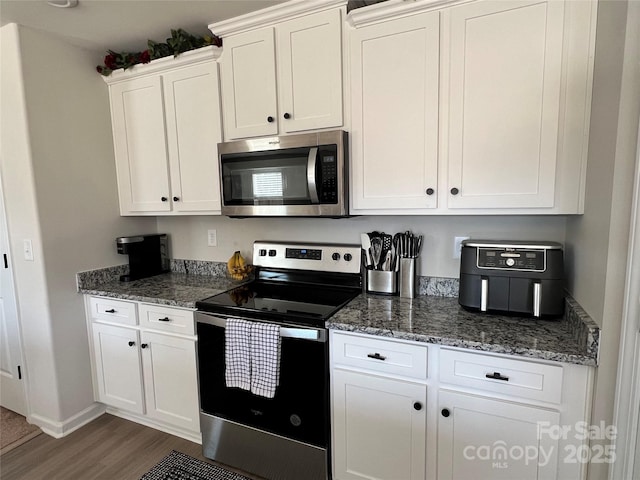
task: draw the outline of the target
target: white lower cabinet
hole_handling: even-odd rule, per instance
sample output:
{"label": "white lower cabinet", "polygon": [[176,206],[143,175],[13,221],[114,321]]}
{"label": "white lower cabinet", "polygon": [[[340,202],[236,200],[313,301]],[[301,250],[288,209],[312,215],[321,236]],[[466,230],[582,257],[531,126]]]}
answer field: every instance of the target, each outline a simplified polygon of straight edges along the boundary
{"label": "white lower cabinet", "polygon": [[[93,340],[92,344],[96,400],[109,406],[111,412],[165,431],[196,441],[200,440],[199,409],[193,310],[183,309],[90,297],[87,303],[89,312],[94,312],[92,306],[96,304],[103,305],[114,317],[88,315]],[[118,315],[125,305],[129,314],[125,317]],[[175,329],[192,333],[184,335],[174,333]],[[138,327],[138,313],[142,320]],[[158,322],[153,321],[158,316]]]}
{"label": "white lower cabinet", "polygon": [[427,346],[388,341],[383,338],[331,332],[330,344],[332,411],[333,471],[335,480],[375,479],[418,480],[425,478],[427,425]]}
{"label": "white lower cabinet", "polygon": [[141,336],[142,360],[147,416],[173,424],[190,430],[199,431],[199,407],[195,352],[195,344],[194,340],[156,333],[142,331]]}
{"label": "white lower cabinet", "polygon": [[334,479],[377,479],[416,480],[424,478],[425,467],[426,391],[425,385],[339,369],[334,369],[332,383],[333,389]]}
{"label": "white lower cabinet", "polygon": [[550,436],[541,436],[538,432],[538,422],[546,422],[550,425],[559,425],[561,415],[556,411],[455,392],[440,390],[439,396],[438,447],[438,479],[465,480],[469,479],[506,480],[514,480],[555,479],[558,459],[558,441]]}
{"label": "white lower cabinet", "polygon": [[93,340],[96,369],[96,379],[98,394],[98,400],[103,403],[137,413],[144,413],[144,409],[139,342],[139,332],[134,329],[98,323],[93,323],[92,328]]}
{"label": "white lower cabinet", "polygon": [[473,351],[348,332],[330,331],[333,461],[333,475],[336,480],[370,479],[387,480],[417,479],[460,480],[475,479],[498,480],[578,480],[586,478],[586,462],[581,460],[590,448],[584,430],[588,424],[593,376],[593,367]]}

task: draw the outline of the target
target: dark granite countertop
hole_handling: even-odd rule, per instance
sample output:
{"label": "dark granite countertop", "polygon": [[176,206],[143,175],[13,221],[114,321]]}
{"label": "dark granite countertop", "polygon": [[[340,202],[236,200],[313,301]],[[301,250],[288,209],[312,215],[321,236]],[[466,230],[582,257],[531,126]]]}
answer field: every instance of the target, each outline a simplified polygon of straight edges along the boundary
{"label": "dark granite countertop", "polygon": [[548,320],[468,312],[459,306],[457,298],[422,296],[412,299],[364,294],[356,298],[327,321],[327,328],[333,329],[463,348],[593,366],[597,365],[599,329],[572,298],[568,297],[565,317],[558,320]]}
{"label": "dark granite countertop", "polygon": [[217,276],[186,274],[182,273],[167,273],[129,282],[121,282],[117,279],[110,280],[99,284],[79,288],[80,292],[85,294],[173,306],[188,308],[195,308],[195,302],[217,294],[229,289],[238,284],[238,283],[225,277]]}
{"label": "dark granite countertop", "polygon": [[[341,330],[470,349],[593,366],[597,365],[599,342],[599,328],[575,300],[567,296],[564,318],[557,320],[547,320],[467,312],[459,306],[455,289],[448,288],[454,279],[434,279],[436,284],[444,287],[435,290],[448,296],[421,295],[414,299],[365,294],[360,295],[331,317],[326,324],[329,329]],[[127,271],[125,265],[78,273],[78,291],[84,294],[188,308],[195,308],[195,302],[227,290],[239,284],[223,275],[227,265],[211,262],[175,260],[172,266],[172,272],[130,282],[119,282],[119,275]]]}

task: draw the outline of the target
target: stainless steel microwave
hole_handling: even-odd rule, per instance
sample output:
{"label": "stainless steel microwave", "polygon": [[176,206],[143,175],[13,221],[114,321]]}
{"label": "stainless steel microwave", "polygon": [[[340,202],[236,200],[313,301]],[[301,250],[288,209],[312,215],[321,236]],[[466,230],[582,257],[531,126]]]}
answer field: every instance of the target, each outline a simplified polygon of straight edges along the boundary
{"label": "stainless steel microwave", "polygon": [[348,215],[347,133],[340,130],[313,133],[249,139],[218,144],[221,184],[222,214],[234,217],[265,216],[310,216],[339,217]]}

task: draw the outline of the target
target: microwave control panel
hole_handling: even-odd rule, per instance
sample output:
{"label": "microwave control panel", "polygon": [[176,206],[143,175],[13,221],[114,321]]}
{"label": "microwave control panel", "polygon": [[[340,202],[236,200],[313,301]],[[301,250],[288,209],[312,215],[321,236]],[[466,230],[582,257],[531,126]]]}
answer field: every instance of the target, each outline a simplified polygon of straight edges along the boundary
{"label": "microwave control panel", "polygon": [[319,197],[320,203],[337,203],[338,197],[337,187],[338,185],[338,173],[336,153],[335,151],[326,151],[321,149],[319,153],[320,180]]}
{"label": "microwave control panel", "polygon": [[543,272],[546,268],[546,252],[543,250],[534,250],[495,248],[478,248],[477,257],[477,268],[528,271]]}

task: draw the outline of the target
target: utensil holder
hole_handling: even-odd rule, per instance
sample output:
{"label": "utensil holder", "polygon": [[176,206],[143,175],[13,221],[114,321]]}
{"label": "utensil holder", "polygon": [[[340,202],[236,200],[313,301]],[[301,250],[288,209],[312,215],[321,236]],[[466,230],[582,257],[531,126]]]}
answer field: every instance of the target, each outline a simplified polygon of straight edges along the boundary
{"label": "utensil holder", "polygon": [[400,258],[399,271],[399,295],[403,298],[415,298],[416,294],[416,258]]}
{"label": "utensil holder", "polygon": [[393,295],[397,295],[398,291],[397,286],[397,272],[391,271],[372,270],[366,269],[366,288],[367,292],[380,294]]}

